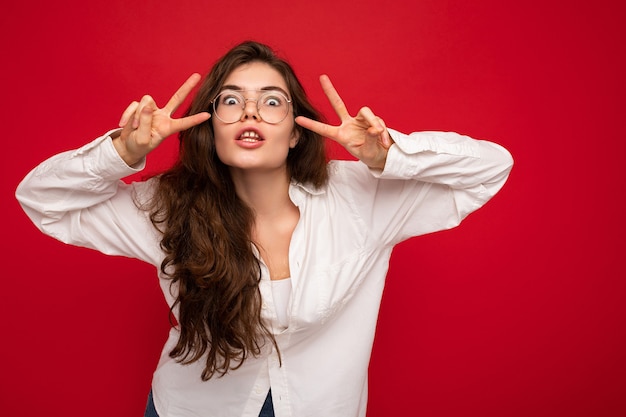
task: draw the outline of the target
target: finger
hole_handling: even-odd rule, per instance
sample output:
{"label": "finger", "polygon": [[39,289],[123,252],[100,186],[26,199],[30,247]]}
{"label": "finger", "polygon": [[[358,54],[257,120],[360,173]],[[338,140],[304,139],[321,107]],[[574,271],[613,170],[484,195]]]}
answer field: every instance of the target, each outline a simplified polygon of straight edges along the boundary
{"label": "finger", "polygon": [[320,81],[322,88],[328,99],[331,105],[339,117],[341,121],[344,121],[345,119],[350,117],[349,113],[343,101],[334,87],[330,79],[327,75],[320,76]]}
{"label": "finger", "polygon": [[390,135],[385,123],[384,120],[379,117],[378,118],[379,122],[380,122],[384,129],[384,130],[381,136],[382,138],[382,143],[384,148],[388,150],[391,146],[393,142]]}
{"label": "finger", "polygon": [[294,120],[297,124],[322,136],[335,140],[337,140],[337,136],[338,128],[303,116],[299,116]]}
{"label": "finger", "polygon": [[[135,131],[133,127],[132,128],[132,123],[126,123],[123,127],[122,125],[122,130],[120,135],[122,140],[125,141],[129,138],[131,134]],[[134,114],[133,116],[130,117],[134,117]]]}
{"label": "finger", "polygon": [[379,134],[383,132],[384,126],[380,123],[380,119],[373,113],[371,109],[367,107],[362,107],[356,117],[356,119],[365,121],[369,125],[368,132],[375,134]]}
{"label": "finger", "polygon": [[153,109],[153,110],[157,108],[156,103],[152,97],[148,95],[144,95],[135,110],[133,119],[131,125],[132,129],[136,129],[139,127],[141,114],[144,108],[149,107]]}
{"label": "finger", "polygon": [[197,85],[201,78],[200,74],[194,72],[182,85],[173,95],[165,106],[164,109],[171,115],[180,106],[191,91]]}
{"label": "finger", "polygon": [[125,127],[128,122],[130,118],[135,112],[139,104],[137,101],[133,101],[127,108],[123,113],[119,122],[119,127]]}
{"label": "finger", "polygon": [[203,112],[201,113],[195,114],[184,118],[172,120],[172,125],[173,133],[179,132],[200,124],[208,120],[211,115],[207,112]]}
{"label": "finger", "polygon": [[138,126],[136,132],[135,141],[139,144],[144,144],[149,143],[152,135],[152,120],[154,111],[154,107],[148,105],[143,107],[142,106],[138,119]]}

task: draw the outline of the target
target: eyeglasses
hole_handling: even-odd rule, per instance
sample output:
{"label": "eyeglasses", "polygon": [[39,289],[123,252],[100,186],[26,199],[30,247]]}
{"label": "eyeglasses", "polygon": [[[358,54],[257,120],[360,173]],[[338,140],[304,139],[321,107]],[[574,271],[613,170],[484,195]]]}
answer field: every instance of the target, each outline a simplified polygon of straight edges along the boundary
{"label": "eyeglasses", "polygon": [[[258,114],[263,121],[272,124],[276,124],[282,122],[287,116],[289,112],[289,105],[292,101],[279,91],[274,90],[268,91],[262,90],[262,94],[256,98],[245,98],[240,91],[232,90],[224,90],[212,101],[214,113],[218,119],[225,123],[231,124],[240,120],[244,114],[246,105],[248,101],[256,101]],[[258,90],[248,90],[251,91],[260,91]]]}

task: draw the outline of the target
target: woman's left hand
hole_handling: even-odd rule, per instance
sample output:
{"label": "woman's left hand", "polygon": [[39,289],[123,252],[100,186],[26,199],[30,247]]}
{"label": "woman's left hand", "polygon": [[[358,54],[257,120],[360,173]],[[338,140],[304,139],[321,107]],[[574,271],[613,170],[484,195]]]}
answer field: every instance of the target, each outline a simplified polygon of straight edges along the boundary
{"label": "woman's left hand", "polygon": [[333,126],[301,116],[296,117],[295,122],[305,128],[333,140],[341,145],[352,155],[360,160],[371,168],[384,169],[388,150],[393,142],[383,120],[375,115],[368,107],[362,107],[354,118],[350,115],[343,101],[333,86],[327,75],[321,75],[320,82],[323,90],[341,121],[340,126]]}

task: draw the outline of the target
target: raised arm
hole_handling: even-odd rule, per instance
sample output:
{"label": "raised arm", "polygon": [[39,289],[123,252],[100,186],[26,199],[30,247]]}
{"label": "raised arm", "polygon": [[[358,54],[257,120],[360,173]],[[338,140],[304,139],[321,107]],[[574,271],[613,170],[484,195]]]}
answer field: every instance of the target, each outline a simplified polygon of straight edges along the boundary
{"label": "raised arm", "polygon": [[144,157],[170,135],[205,121],[210,117],[207,112],[175,120],[171,115],[182,102],[199,80],[199,75],[194,74],[183,84],[161,110],[150,96],[145,96],[138,102],[133,102],[122,115],[120,127],[98,138],[79,149],[58,154],[41,163],[25,177],[16,190],[16,197],[31,220],[42,232],[66,243],[95,249],[104,253],[134,257],[157,264],[161,261],[157,234],[146,213],[136,204],[151,197],[151,183],[126,184],[121,179],[142,169]]}
{"label": "raised arm", "polygon": [[469,214],[483,205],[500,190],[506,181],[513,163],[510,153],[500,145],[451,132],[418,132],[407,135],[387,128],[383,120],[366,107],[361,108],[355,117],[350,116],[342,100],[327,76],[323,75],[320,80],[324,92],[341,121],[340,126],[333,126],[303,117],[295,118],[298,124],[338,143],[367,166],[339,163],[335,165],[344,171],[339,180],[352,195],[353,211],[362,215],[364,227],[370,230],[372,236],[379,236],[383,242],[395,244],[409,237],[455,227]]}

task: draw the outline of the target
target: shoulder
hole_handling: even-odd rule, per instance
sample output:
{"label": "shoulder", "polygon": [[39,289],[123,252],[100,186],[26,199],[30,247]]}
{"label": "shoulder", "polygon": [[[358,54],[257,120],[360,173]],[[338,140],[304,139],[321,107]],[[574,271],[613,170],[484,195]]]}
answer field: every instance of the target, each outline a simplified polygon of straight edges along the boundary
{"label": "shoulder", "polygon": [[332,160],[328,163],[329,177],[329,183],[345,181],[347,179],[356,176],[360,176],[367,175],[372,177],[367,166],[363,163],[357,160]]}
{"label": "shoulder", "polygon": [[374,188],[379,180],[372,173],[370,168],[359,160],[334,160],[329,162],[329,180],[328,185],[329,189],[334,189],[340,192],[361,193]]}

